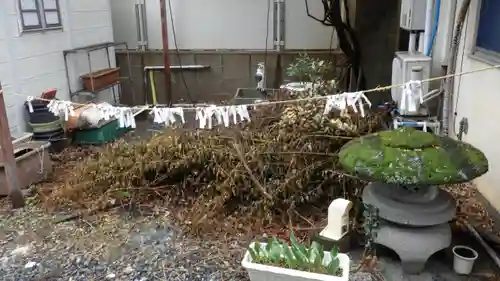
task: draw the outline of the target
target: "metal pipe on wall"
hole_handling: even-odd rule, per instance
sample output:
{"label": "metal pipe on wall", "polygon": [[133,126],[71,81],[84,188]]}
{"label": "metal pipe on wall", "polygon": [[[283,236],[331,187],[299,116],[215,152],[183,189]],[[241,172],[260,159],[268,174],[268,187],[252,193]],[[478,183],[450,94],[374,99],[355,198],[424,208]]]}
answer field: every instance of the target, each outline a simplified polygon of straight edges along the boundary
{"label": "metal pipe on wall", "polygon": [[[464,0],[462,3],[455,26],[452,40],[451,45],[451,51],[450,55],[448,59],[448,64],[447,75],[451,75],[445,79],[442,113],[442,121],[443,133],[446,137],[450,135],[450,125],[452,111],[457,109],[452,106],[453,99],[454,83],[454,79],[453,74],[455,73],[458,54],[458,50],[462,34],[462,29],[466,21],[466,17],[470,6],[471,0]],[[454,132],[455,128],[451,127],[452,133]],[[464,42],[465,45],[468,42]],[[453,118],[457,118],[454,115]]]}
{"label": "metal pipe on wall", "polygon": [[161,21],[162,41],[163,50],[164,64],[164,68],[165,82],[167,93],[167,104],[170,105],[172,104],[172,86],[171,73],[169,55],[168,37],[167,26],[167,18],[166,20],[167,15],[166,0],[159,0],[160,2]]}
{"label": "metal pipe on wall", "polygon": [[413,32],[410,32],[409,37],[408,52],[413,53],[414,53],[416,49],[417,33]]}
{"label": "metal pipe on wall", "polygon": [[137,35],[137,39],[138,45],[137,49],[141,51],[146,51],[148,48],[147,29],[147,25],[145,1],[138,1],[141,2],[145,2],[143,3],[139,3],[135,4],[135,11]]}
{"label": "metal pipe on wall", "polygon": [[418,45],[418,52],[423,53],[424,53],[425,49],[424,42],[425,40],[424,39],[425,33],[423,32],[419,32]]}
{"label": "metal pipe on wall", "polygon": [[[432,15],[434,3],[434,0],[426,0],[426,9],[425,20],[424,41],[424,54],[427,54],[428,50],[429,43],[432,39],[431,40],[432,32],[432,20],[433,22]],[[419,0],[422,1],[424,0]]]}
{"label": "metal pipe on wall", "polygon": [[447,23],[448,24],[446,34],[447,34],[444,38],[443,48],[441,48],[443,61],[441,63],[442,66],[447,66],[448,64],[448,59],[450,55],[451,43],[453,35],[454,27],[457,11],[457,1],[450,1],[448,8],[447,13],[445,13],[449,15],[449,19]]}
{"label": "metal pipe on wall", "polygon": [[282,33],[281,26],[281,10],[280,12],[281,7],[281,3],[280,1],[276,1],[274,6],[275,10],[275,22],[276,38],[276,42],[273,41],[273,44],[275,44],[276,51],[281,51],[281,49],[282,49],[280,44],[281,38],[281,31]]}
{"label": "metal pipe on wall", "polygon": [[144,48],[146,51],[149,47],[148,28],[147,21],[147,17],[146,13],[147,9],[146,5],[147,5],[145,0],[144,3],[141,4],[141,14],[142,32],[142,37],[144,44]]}

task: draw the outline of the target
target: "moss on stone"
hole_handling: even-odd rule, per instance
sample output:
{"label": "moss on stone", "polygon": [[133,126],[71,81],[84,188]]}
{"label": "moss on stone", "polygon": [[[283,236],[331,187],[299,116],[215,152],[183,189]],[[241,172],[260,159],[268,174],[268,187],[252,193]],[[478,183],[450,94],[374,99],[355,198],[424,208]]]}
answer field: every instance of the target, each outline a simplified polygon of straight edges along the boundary
{"label": "moss on stone", "polygon": [[408,127],[401,127],[400,129],[391,131],[386,131],[378,133],[378,135],[381,139],[384,145],[389,147],[398,148],[422,148],[431,147],[439,144],[439,136],[421,131]]}
{"label": "moss on stone", "polygon": [[430,184],[435,185],[470,181],[488,171],[488,161],[483,153],[469,144],[451,139],[420,131],[407,127],[403,127],[396,130],[380,132],[362,137],[351,141],[342,148],[339,155],[340,161],[346,171],[365,179],[383,182],[410,185],[425,185]]}

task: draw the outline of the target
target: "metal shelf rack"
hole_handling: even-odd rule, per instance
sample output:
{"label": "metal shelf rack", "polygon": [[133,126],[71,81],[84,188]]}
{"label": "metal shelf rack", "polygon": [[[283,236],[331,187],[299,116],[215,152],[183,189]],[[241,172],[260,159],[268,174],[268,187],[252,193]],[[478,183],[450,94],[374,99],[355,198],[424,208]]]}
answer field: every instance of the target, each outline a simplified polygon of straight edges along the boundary
{"label": "metal shelf rack", "polygon": [[[106,43],[94,44],[62,51],[64,59],[66,76],[68,89],[71,101],[76,96],[84,95],[89,96],[93,99],[96,98],[98,93],[111,88],[113,93],[113,98],[116,105],[119,100],[121,92],[122,80],[128,80],[131,86],[133,96],[135,97],[132,81],[132,67],[127,43],[123,42],[104,42]],[[93,73],[93,68],[91,60],[91,53],[95,51],[101,50],[105,50],[108,63],[108,67],[111,68],[111,61],[109,48],[113,47],[117,47],[120,46],[124,46],[126,51],[128,67],[128,77],[120,77],[120,80],[103,88],[91,92],[84,89],[79,89],[75,91],[72,90],[70,81],[68,65],[68,59],[69,55],[74,54],[86,54],[88,62],[89,73]],[[118,91],[118,97],[117,94],[117,89]]]}

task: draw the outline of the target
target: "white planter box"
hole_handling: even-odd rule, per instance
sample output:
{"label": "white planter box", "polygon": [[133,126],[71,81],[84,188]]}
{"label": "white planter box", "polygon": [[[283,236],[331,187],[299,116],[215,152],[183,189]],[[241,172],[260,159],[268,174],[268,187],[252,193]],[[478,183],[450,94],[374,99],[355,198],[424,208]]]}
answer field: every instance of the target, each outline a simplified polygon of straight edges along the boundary
{"label": "white planter box", "polygon": [[[348,281],[349,277],[350,259],[346,254],[339,253],[338,255],[340,266],[343,272],[341,277],[329,275],[306,272],[295,270],[260,264],[252,262],[252,258],[249,252],[247,251],[242,261],[242,265],[247,271],[251,281]],[[330,253],[325,251],[323,263],[326,265],[330,260]],[[265,247],[266,243],[261,243],[261,247]],[[254,247],[253,241],[250,247]]]}

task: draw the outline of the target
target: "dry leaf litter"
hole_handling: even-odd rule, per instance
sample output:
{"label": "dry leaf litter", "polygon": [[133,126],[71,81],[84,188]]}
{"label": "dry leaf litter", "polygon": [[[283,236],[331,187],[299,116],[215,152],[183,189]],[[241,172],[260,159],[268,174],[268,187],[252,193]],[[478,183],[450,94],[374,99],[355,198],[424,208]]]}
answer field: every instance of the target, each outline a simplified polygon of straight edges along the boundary
{"label": "dry leaf litter", "polygon": [[383,114],[372,114],[364,118],[356,116],[323,118],[323,108],[316,102],[310,102],[303,105],[280,105],[264,107],[254,112],[254,122],[234,128],[218,128],[208,131],[195,130],[185,131],[166,131],[141,142],[127,142],[119,141],[88,157],[71,170],[67,181],[55,187],[42,199],[49,207],[93,210],[103,208],[111,204],[134,202],[138,203],[155,202],[182,207],[182,222],[189,224],[190,230],[194,233],[216,230],[218,224],[223,230],[227,226],[220,223],[223,217],[244,225],[249,221],[273,222],[278,219],[286,223],[300,218],[295,214],[305,207],[316,206],[323,209],[334,197],[350,197],[353,201],[357,189],[361,186],[358,181],[342,173],[337,162],[337,152],[341,146],[351,139],[364,134],[381,130],[383,126]]}

